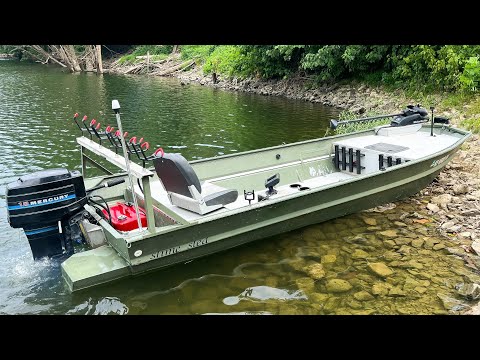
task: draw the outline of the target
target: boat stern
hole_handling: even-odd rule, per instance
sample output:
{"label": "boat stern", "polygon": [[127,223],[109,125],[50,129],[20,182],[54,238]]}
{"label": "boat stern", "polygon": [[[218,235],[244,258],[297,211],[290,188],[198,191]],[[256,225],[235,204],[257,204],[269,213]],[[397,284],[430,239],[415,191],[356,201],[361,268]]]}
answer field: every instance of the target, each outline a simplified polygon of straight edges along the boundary
{"label": "boat stern", "polygon": [[130,275],[130,270],[126,261],[110,246],[106,245],[94,249],[74,254],[61,264],[62,271],[62,275],[67,283],[69,288],[72,292],[118,279]]}

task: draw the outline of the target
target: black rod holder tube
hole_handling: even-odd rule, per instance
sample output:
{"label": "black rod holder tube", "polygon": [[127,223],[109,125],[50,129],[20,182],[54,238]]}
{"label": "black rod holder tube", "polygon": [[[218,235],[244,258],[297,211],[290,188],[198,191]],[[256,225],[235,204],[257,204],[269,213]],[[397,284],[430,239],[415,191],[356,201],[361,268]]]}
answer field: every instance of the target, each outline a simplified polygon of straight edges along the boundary
{"label": "black rod holder tube", "polygon": [[383,165],[384,163],[384,157],[381,153],[379,156],[379,170],[381,170],[385,167]]}
{"label": "black rod holder tube", "polygon": [[402,164],[401,163],[401,158],[396,158],[396,165]]}
{"label": "black rod holder tube", "polygon": [[361,155],[360,150],[356,150],[356,170],[357,174],[361,174]]}
{"label": "black rod holder tube", "polygon": [[346,170],[346,149],[343,145],[342,150],[342,170]]}
{"label": "black rod holder tube", "polygon": [[431,105],[430,109],[432,113],[431,118],[431,132],[430,136],[434,136],[433,134],[434,118],[434,107],[432,106]]}
{"label": "black rod holder tube", "polygon": [[348,152],[349,156],[349,172],[353,172],[353,148],[349,148]]}
{"label": "black rod holder tube", "polygon": [[339,145],[335,145],[334,148],[334,164],[336,169],[339,169]]}
{"label": "black rod holder tube", "polygon": [[388,156],[387,159],[387,166],[390,167],[393,165],[393,160],[392,156]]}

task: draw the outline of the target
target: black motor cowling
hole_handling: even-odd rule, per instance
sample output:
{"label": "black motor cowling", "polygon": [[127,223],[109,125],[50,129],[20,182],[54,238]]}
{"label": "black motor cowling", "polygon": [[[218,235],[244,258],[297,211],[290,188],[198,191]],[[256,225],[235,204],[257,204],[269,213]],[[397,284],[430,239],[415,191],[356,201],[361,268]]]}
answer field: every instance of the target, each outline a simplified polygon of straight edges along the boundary
{"label": "black motor cowling", "polygon": [[423,109],[418,103],[416,106],[412,105],[408,105],[406,109],[402,111],[402,115],[397,116],[392,120],[390,125],[394,127],[399,126],[403,126],[410,125],[418,123],[424,123],[428,118],[428,112],[424,107]]}
{"label": "black motor cowling", "polygon": [[85,187],[82,176],[79,171],[71,171],[61,168],[56,169],[44,170],[21,176],[18,180],[7,185],[6,194],[8,218],[11,228],[23,228],[28,239],[35,260],[45,256],[51,257],[73,251],[70,240],[66,234],[70,233],[68,220],[74,215],[82,210],[87,201]]}

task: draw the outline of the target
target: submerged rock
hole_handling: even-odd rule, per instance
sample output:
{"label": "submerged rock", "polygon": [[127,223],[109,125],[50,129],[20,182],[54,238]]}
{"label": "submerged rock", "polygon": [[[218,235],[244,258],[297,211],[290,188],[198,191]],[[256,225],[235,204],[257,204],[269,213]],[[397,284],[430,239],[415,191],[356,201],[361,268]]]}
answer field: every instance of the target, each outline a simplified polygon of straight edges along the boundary
{"label": "submerged rock", "polygon": [[432,238],[427,238],[425,239],[424,248],[427,249],[432,249],[434,245],[440,242],[438,239]]}
{"label": "submerged rock", "polygon": [[308,266],[304,269],[307,274],[312,278],[316,280],[323,279],[321,278],[325,277],[325,271],[323,268],[322,264],[321,264],[315,263],[317,264],[312,264]]}
{"label": "submerged rock", "polygon": [[372,287],[372,293],[375,295],[383,296],[387,295],[389,291],[392,287],[393,286],[387,283],[375,283]]}
{"label": "submerged rock", "polygon": [[368,269],[378,276],[384,278],[393,274],[393,272],[388,266],[383,263],[371,263],[367,265]]}
{"label": "submerged rock", "polygon": [[372,218],[363,218],[363,221],[368,225],[372,226],[376,226],[377,224],[377,223],[376,219]]}
{"label": "submerged rock", "polygon": [[353,300],[348,301],[347,305],[353,309],[358,310],[363,308],[363,306],[361,302],[351,299]]}
{"label": "submerged rock", "polygon": [[412,240],[411,245],[412,247],[417,248],[421,248],[423,245],[425,241],[422,239],[414,239],[416,240]]}
{"label": "submerged rock", "polygon": [[384,246],[389,249],[392,249],[398,246],[396,244],[393,240],[386,240],[384,241],[383,242]]}
{"label": "submerged rock", "polygon": [[421,294],[425,293],[427,290],[427,288],[420,286],[418,286],[414,288],[415,291]]}
{"label": "submerged rock", "polygon": [[356,249],[351,256],[352,256],[353,259],[365,259],[369,257],[370,255],[366,252],[360,249]]}
{"label": "submerged rock", "polygon": [[362,291],[358,292],[353,295],[356,300],[363,301],[369,301],[374,299],[374,298],[369,292],[365,291]]}
{"label": "submerged rock", "polygon": [[309,299],[313,301],[314,303],[321,304],[325,303],[328,300],[329,296],[328,294],[320,293],[313,293],[309,295]]}
{"label": "submerged rock", "polygon": [[336,260],[336,255],[325,255],[321,257],[321,263],[324,264],[334,263]]}
{"label": "submerged rock", "polygon": [[326,287],[327,291],[333,293],[338,293],[350,291],[352,288],[352,286],[348,281],[340,279],[332,279],[327,282]]}
{"label": "submerged rock", "polygon": [[378,233],[381,235],[387,237],[397,237],[397,231],[395,230],[386,230]]}
{"label": "submerged rock", "polygon": [[296,284],[299,289],[309,293],[309,292],[313,292],[315,285],[315,283],[313,279],[307,277],[303,277],[303,278],[296,279]]}
{"label": "submerged rock", "polygon": [[411,243],[412,239],[407,238],[403,237],[398,237],[400,238],[397,238],[393,241],[398,245],[407,245]]}
{"label": "submerged rock", "polygon": [[389,290],[388,296],[393,297],[401,297],[406,296],[406,294],[401,288],[397,286],[398,287],[394,287]]}
{"label": "submerged rock", "polygon": [[440,250],[446,248],[445,244],[439,243],[433,246],[433,250],[437,250],[435,251]]}

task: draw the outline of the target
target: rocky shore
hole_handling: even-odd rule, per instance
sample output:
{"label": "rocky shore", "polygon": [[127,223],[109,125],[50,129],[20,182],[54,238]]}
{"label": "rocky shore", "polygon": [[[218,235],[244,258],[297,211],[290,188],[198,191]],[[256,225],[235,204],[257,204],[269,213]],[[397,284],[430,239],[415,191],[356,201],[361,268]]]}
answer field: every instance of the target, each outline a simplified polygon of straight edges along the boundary
{"label": "rocky shore", "polygon": [[[439,248],[439,244],[431,244],[433,250],[441,250],[464,261],[465,266],[473,272],[480,275],[480,164],[475,160],[480,158],[480,138],[474,134],[464,145],[456,156],[434,182],[418,194],[405,201],[413,201],[429,216],[424,216],[414,212],[405,216],[417,224],[434,223],[439,233],[449,245]],[[311,79],[300,76],[282,80],[238,79],[228,79],[219,75],[218,81],[214,84],[211,76],[204,76],[199,67],[184,71],[174,72],[168,75],[176,77],[185,85],[192,83],[233,91],[249,92],[269,96],[284,96],[288,98],[315,102],[348,110],[360,114],[371,111],[382,113],[393,113],[418,100],[405,97],[401,91],[387,92],[380,88],[373,88],[359,83],[337,84],[312,87]],[[480,301],[480,284],[469,282],[459,287],[458,294],[472,301]],[[466,117],[465,110],[437,107],[437,114],[449,117],[456,127]],[[459,308],[452,305],[453,313],[480,314],[480,302],[476,305]],[[341,280],[326,283],[326,289],[346,289],[349,285]],[[382,264],[370,263],[370,271],[375,273],[388,271]],[[413,240],[408,244],[414,248],[427,246]],[[432,97],[433,106],[441,102],[439,97]],[[358,293],[356,297],[367,297],[371,294]],[[313,274],[319,270],[313,266],[309,271]],[[400,245],[394,248],[396,254],[402,249]],[[383,291],[381,288],[372,291]],[[427,107],[432,104],[422,104]],[[444,303],[449,300],[441,299]]]}

